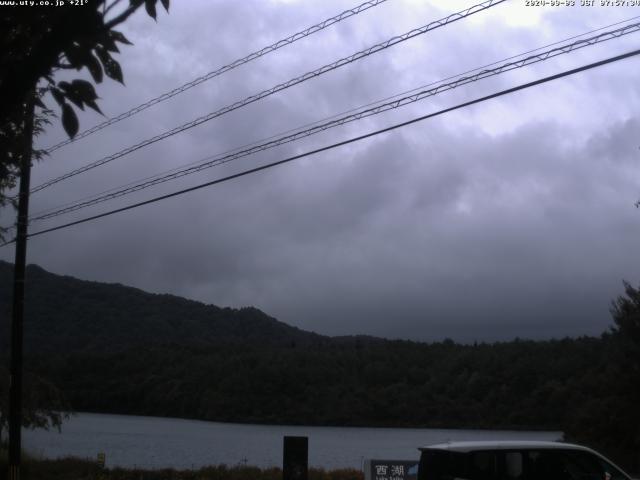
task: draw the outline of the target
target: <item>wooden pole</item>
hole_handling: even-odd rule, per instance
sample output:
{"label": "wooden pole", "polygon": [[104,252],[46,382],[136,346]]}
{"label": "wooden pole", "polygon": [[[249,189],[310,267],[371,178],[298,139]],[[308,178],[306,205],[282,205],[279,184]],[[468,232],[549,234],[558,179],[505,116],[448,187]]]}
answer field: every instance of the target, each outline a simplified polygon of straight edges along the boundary
{"label": "wooden pole", "polygon": [[23,130],[23,149],[20,168],[20,178],[14,272],[13,305],[12,312],[11,335],[10,393],[9,402],[9,480],[20,480],[21,450],[22,400],[23,358],[23,336],[25,277],[29,201],[30,179],[34,118],[34,93],[30,92],[26,103]]}

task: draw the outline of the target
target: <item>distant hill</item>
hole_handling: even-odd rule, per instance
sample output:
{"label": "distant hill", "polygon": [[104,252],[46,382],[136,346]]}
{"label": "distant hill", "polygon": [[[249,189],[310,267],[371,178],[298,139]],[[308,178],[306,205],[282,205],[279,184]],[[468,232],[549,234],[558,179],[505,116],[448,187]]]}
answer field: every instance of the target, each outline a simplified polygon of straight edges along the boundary
{"label": "distant hill", "polygon": [[[38,353],[61,352],[111,353],[138,347],[173,345],[205,347],[215,345],[240,343],[268,345],[313,344],[323,341],[326,337],[287,325],[252,307],[238,309],[217,307],[171,295],[149,293],[127,286],[80,280],[72,277],[53,274],[35,265],[28,265],[27,270],[27,288],[25,312],[25,351]],[[0,260],[0,312],[4,313],[3,333],[8,331],[7,323],[11,306],[13,265]],[[0,347],[7,348],[9,335],[4,333],[0,338]]]}
{"label": "distant hill", "polygon": [[[152,294],[123,285],[92,282],[52,274],[33,264],[27,268],[28,281],[25,329],[25,368],[51,381],[63,391],[74,409],[81,411],[164,416],[221,421],[283,424],[475,428],[516,428],[565,430],[575,440],[596,445],[623,463],[637,457],[638,448],[630,439],[639,437],[637,373],[640,344],[623,334],[544,341],[515,341],[490,344],[459,345],[450,340],[431,344],[406,341],[392,341],[368,336],[326,337],[289,326],[254,308],[222,308],[168,295]],[[7,353],[12,266],[0,261],[0,349]],[[619,431],[628,431],[621,444]]]}
{"label": "distant hill", "polygon": [[[600,339],[583,339],[542,342],[517,341],[500,344],[458,345],[451,341],[432,344],[386,340],[368,336],[326,337],[291,327],[254,308],[221,308],[170,295],[153,294],[122,285],[93,282],[52,274],[33,264],[27,267],[28,284],[25,309],[25,344],[26,366],[46,376],[66,392],[75,409],[90,411],[199,418],[211,420],[342,425],[411,425],[491,427],[559,427],[563,412],[571,398],[567,386],[579,372],[584,375],[601,362],[604,349]],[[12,264],[0,261],[0,310],[10,312]],[[553,391],[559,397],[555,405],[540,408],[540,400]],[[8,315],[3,315],[5,334],[0,335],[5,351],[8,344]]]}

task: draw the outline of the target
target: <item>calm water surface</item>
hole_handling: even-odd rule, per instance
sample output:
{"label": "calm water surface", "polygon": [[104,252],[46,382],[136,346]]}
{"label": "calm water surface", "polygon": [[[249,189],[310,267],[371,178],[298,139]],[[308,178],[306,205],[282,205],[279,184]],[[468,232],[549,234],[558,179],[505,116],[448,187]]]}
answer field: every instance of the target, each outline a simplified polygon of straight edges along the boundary
{"label": "calm water surface", "polygon": [[309,465],[328,469],[343,468],[361,468],[364,458],[404,460],[418,459],[417,447],[442,442],[458,440],[494,440],[507,439],[558,440],[561,432],[530,432],[467,430],[322,427],[231,424],[178,419],[81,413],[69,419],[63,426],[62,433],[39,431],[24,431],[23,442],[25,449],[36,456],[51,458],[70,456],[96,458],[98,452],[105,452],[107,467],[167,468],[186,469],[221,464],[233,465],[244,464],[262,467],[281,466],[283,435],[307,436],[309,440]]}

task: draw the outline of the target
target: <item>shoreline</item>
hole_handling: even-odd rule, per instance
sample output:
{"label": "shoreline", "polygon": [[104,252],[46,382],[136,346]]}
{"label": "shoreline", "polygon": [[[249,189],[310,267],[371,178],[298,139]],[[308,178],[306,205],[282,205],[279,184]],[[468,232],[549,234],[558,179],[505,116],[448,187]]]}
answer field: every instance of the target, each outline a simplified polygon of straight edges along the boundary
{"label": "shoreline", "polygon": [[[21,471],[23,480],[164,480],[168,479],[181,480],[282,480],[282,469],[278,467],[263,468],[250,466],[229,466],[224,464],[207,466],[196,469],[176,469],[172,468],[152,469],[112,467],[102,467],[94,460],[71,457],[56,459],[38,459],[25,454]],[[364,480],[364,472],[354,469],[340,469],[328,470],[313,467],[309,469],[308,480]],[[0,480],[5,480],[7,471],[7,463],[5,453],[3,450],[0,459]]]}
{"label": "shoreline", "polygon": [[76,415],[105,415],[129,418],[159,419],[168,420],[202,422],[210,424],[219,424],[227,426],[259,426],[279,428],[296,427],[331,428],[360,429],[382,429],[421,430],[456,431],[475,431],[480,432],[484,431],[499,432],[512,432],[517,433],[528,432],[558,434],[561,439],[564,435],[564,431],[557,429],[553,429],[531,426],[521,426],[517,425],[497,427],[487,426],[476,427],[470,426],[460,426],[404,425],[383,424],[379,425],[341,424],[336,424],[326,423],[322,424],[306,423],[272,423],[257,421],[236,421],[210,420],[192,417],[181,417],[135,414],[104,412],[80,411],[69,412],[70,416],[63,424]]}
{"label": "shoreline", "polygon": [[188,469],[211,465],[254,465],[264,469],[281,465],[283,436],[305,436],[309,438],[309,465],[326,469],[361,469],[363,458],[389,458],[401,460],[415,460],[419,457],[418,447],[449,441],[470,441],[483,439],[504,440],[558,440],[560,432],[540,432],[405,428],[401,429],[385,428],[292,426],[249,424],[237,424],[170,418],[129,416],[89,413],[79,413],[63,424],[61,436],[55,431],[25,431],[23,445],[26,451],[35,453],[36,458],[61,458],[68,456],[95,459],[98,452],[106,452],[107,466],[130,468],[138,467],[155,469],[162,468]]}

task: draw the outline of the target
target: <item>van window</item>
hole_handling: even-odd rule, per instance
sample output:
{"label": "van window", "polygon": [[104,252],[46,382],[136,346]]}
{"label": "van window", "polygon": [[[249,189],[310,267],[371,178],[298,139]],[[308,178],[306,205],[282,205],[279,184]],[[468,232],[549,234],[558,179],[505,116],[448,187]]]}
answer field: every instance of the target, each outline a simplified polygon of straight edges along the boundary
{"label": "van window", "polygon": [[466,453],[445,451],[441,450],[425,450],[422,452],[418,474],[418,480],[494,480],[498,479],[498,458],[496,451],[481,451]]}
{"label": "van window", "polygon": [[520,452],[505,452],[504,457],[504,466],[505,474],[504,476],[506,480],[520,480],[525,478],[524,473],[523,454]]}
{"label": "van window", "polygon": [[426,450],[421,453],[418,474],[418,480],[452,480],[457,476],[460,459],[460,454],[453,452],[438,450]]}
{"label": "van window", "polygon": [[493,451],[480,451],[467,454],[469,456],[464,478],[469,478],[469,480],[492,480],[498,478],[497,459],[497,454]]}
{"label": "van window", "polygon": [[467,453],[425,449],[422,453],[419,466],[418,480],[629,480],[629,478],[613,466],[598,456],[585,451],[564,449],[512,450],[475,451]]}

